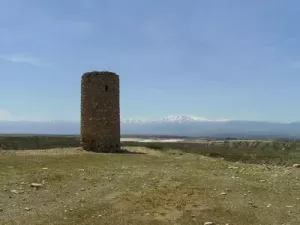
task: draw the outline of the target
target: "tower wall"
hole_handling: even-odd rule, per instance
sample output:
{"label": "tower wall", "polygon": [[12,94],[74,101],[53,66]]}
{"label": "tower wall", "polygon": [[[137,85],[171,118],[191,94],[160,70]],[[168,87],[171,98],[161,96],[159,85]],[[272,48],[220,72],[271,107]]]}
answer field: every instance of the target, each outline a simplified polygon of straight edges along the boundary
{"label": "tower wall", "polygon": [[90,72],[84,73],[81,80],[81,141],[83,149],[88,151],[107,152],[114,152],[120,150],[120,122],[119,89],[119,76],[115,73],[103,71],[105,72],[92,71],[94,72]]}

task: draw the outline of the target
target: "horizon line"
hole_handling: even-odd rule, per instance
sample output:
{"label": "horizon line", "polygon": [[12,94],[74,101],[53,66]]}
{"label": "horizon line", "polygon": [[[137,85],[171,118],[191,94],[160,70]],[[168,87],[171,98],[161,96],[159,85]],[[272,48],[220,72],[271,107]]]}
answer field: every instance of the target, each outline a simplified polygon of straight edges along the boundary
{"label": "horizon line", "polygon": [[[257,120],[241,119],[230,119],[226,120],[195,120],[191,122],[200,122],[198,123],[205,122],[212,123],[216,122],[220,123],[233,122],[255,122],[274,123],[287,124],[296,123],[300,123],[300,121],[291,121],[287,122],[279,121]],[[22,122],[42,123],[52,123],[59,122],[76,123],[80,123],[80,120],[68,120],[56,119],[54,120],[0,120],[0,122],[15,122],[13,123]],[[163,120],[159,119],[152,119],[147,120],[139,119],[122,119],[121,118],[120,123],[132,120],[138,121],[149,122],[164,122]],[[166,121],[169,122],[179,122],[177,121]]]}

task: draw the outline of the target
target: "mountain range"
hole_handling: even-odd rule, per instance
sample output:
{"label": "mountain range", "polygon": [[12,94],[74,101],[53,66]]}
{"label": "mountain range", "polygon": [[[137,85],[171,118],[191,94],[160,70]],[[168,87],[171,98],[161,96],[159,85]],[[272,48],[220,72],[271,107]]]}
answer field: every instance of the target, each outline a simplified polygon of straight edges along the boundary
{"label": "mountain range", "polygon": [[[258,121],[234,120],[221,119],[211,120],[205,118],[190,116],[169,116],[154,120],[129,119],[121,121],[121,135],[167,135],[180,136],[203,137],[215,137],[258,138],[300,138],[300,122],[283,123]],[[46,122],[18,121],[0,121],[0,133],[5,134],[65,134],[76,135],[80,133],[80,122],[76,121],[61,121],[56,121]]]}

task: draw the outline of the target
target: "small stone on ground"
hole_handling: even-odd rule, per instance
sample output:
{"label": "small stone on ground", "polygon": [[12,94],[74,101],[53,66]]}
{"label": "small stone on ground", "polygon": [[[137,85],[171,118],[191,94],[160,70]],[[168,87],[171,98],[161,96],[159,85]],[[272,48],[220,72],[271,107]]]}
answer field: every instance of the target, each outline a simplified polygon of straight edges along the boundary
{"label": "small stone on ground", "polygon": [[212,222],[205,222],[204,225],[214,225],[214,223]]}
{"label": "small stone on ground", "polygon": [[30,186],[32,187],[39,188],[43,186],[41,183],[31,183]]}

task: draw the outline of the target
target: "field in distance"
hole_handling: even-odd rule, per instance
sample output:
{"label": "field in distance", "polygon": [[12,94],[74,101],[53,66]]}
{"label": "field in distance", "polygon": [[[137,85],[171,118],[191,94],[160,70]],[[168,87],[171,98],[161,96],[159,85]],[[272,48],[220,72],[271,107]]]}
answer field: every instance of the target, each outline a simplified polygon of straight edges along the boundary
{"label": "field in distance", "polygon": [[100,154],[82,151],[75,148],[17,151],[1,151],[0,156],[0,224],[20,224],[24,225],[51,224],[63,225],[72,224],[149,224],[157,225],[172,224],[203,224],[208,221],[218,225],[233,224],[266,224],[275,225],[288,224],[293,225],[300,224],[300,169],[289,166],[249,164],[227,161],[222,158],[213,158],[193,153],[170,149],[156,150],[138,146],[134,147],[125,146],[127,150],[134,154]]}
{"label": "field in distance", "polygon": [[[299,163],[300,155],[300,140],[278,140],[270,139],[258,140],[248,139],[243,140],[230,138],[229,139],[198,138],[163,136],[134,136],[128,135],[122,137],[121,140],[122,146],[140,146],[162,151],[170,149],[176,149],[183,152],[197,154],[207,156],[222,158],[229,161],[238,161],[248,163],[264,164],[283,165],[291,166],[295,163]],[[0,135],[0,150],[27,150],[42,149],[65,148],[73,148],[80,147],[80,137],[75,135],[37,135]]]}

